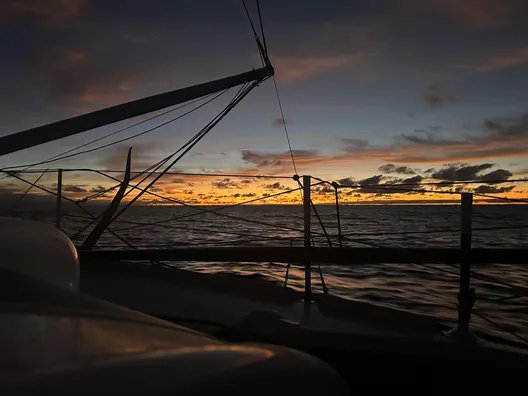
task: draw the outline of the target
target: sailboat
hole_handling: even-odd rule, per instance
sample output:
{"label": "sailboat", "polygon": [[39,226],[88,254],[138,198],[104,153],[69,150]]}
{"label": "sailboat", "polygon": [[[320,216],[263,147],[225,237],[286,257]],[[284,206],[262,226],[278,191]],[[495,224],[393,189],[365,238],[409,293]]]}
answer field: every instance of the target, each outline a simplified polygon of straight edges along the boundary
{"label": "sailboat", "polygon": [[[305,246],[301,248],[268,247],[250,248],[194,248],[163,250],[96,251],[91,249],[114,218],[131,178],[130,151],[121,186],[84,243],[77,247],[59,230],[49,225],[9,218],[0,219],[0,277],[2,298],[0,312],[0,390],[1,394],[66,393],[89,394],[104,391],[193,394],[268,394],[272,392],[339,395],[353,393],[359,384],[390,386],[427,383],[446,389],[469,386],[473,388],[522,379],[517,370],[528,368],[528,348],[504,340],[478,338],[470,329],[471,292],[464,278],[458,327],[452,329],[436,318],[311,292],[312,262],[351,262],[353,253],[344,249],[313,248],[310,243],[310,221],[305,221]],[[239,86],[239,92],[225,110],[177,155],[164,162],[170,170],[170,160],[180,158],[253,89],[275,74],[263,42],[257,39],[264,67],[220,79],[136,100],[9,135],[0,138],[0,155],[5,155],[123,120],[156,111]],[[275,261],[304,263],[306,288],[301,292],[260,281],[233,276],[194,273],[154,264],[160,260],[183,261]],[[363,262],[401,260],[401,252],[385,251],[379,256],[362,256]],[[310,213],[310,176],[295,176],[297,181],[303,182],[305,212]],[[139,260],[150,260],[154,265],[146,265]]]}

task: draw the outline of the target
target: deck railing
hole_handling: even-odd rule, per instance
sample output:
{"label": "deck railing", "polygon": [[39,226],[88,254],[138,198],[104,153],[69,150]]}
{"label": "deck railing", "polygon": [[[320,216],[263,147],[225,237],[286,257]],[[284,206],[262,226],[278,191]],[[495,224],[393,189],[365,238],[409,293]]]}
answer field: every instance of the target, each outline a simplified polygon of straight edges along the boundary
{"label": "deck railing", "polygon": [[[471,286],[471,277],[475,275],[470,264],[502,263],[517,264],[526,263],[528,249],[497,249],[472,247],[472,218],[474,198],[505,200],[520,203],[528,203],[528,201],[464,191],[447,191],[439,187],[451,186],[457,182],[435,183],[431,193],[446,193],[460,197],[460,228],[441,231],[460,232],[460,248],[396,248],[380,247],[368,241],[351,238],[361,233],[343,233],[340,211],[340,190],[357,188],[366,191],[408,192],[418,185],[393,184],[361,185],[341,185],[307,175],[301,177],[225,175],[213,174],[168,173],[165,177],[171,176],[227,177],[235,177],[277,179],[284,183],[289,179],[293,187],[287,188],[278,184],[283,191],[218,207],[203,207],[159,193],[153,189],[146,191],[141,188],[139,183],[121,184],[120,178],[111,175],[118,172],[87,169],[70,169],[34,170],[22,171],[3,171],[11,178],[30,187],[14,204],[14,208],[33,189],[55,196],[54,224],[68,233],[72,239],[79,241],[86,231],[96,226],[105,215],[104,209],[97,214],[86,204],[95,199],[102,203],[99,209],[103,209],[109,194],[119,188],[128,187],[125,197],[139,191],[160,201],[191,208],[197,212],[147,223],[121,218],[110,218],[103,231],[124,243],[124,248],[118,250],[105,248],[105,243],[100,243],[95,250],[85,244],[78,244],[81,261],[98,260],[145,260],[153,262],[169,261],[264,262],[301,263],[304,267],[304,298],[307,303],[313,299],[312,284],[312,264],[333,263],[345,265],[383,263],[405,263],[420,264],[443,263],[455,266],[459,271],[458,322],[457,334],[467,333],[476,292]],[[259,219],[242,219],[222,212],[222,208],[254,203],[297,192],[301,195],[303,208],[302,229],[288,225],[278,227],[295,235],[287,237],[268,237],[261,235],[251,235],[250,241],[267,240],[270,246],[214,246],[204,246],[188,244],[181,247],[138,246],[120,235],[122,231],[147,227],[163,227],[184,230],[173,222],[193,216],[208,214],[223,216],[228,219],[247,221],[260,226],[278,226]],[[325,187],[325,192],[333,192],[336,218],[332,233],[325,225],[312,198],[312,189]],[[117,183],[109,187],[100,186],[89,192],[82,188],[75,188],[69,183],[64,182],[64,175],[78,175],[82,172],[89,172]],[[85,221],[77,231],[67,229],[62,219]],[[83,216],[64,212],[64,201],[81,211]],[[231,230],[224,233],[249,241],[247,233]],[[41,173],[35,182],[27,181],[27,174]],[[133,179],[146,179],[143,172],[131,172]],[[316,231],[311,227],[314,215],[322,231]],[[521,290],[517,286],[516,291],[519,295],[528,296],[527,289]],[[56,174],[56,183],[46,184],[44,178],[49,182],[52,174]],[[367,247],[348,246],[346,242],[355,242]],[[324,293],[328,292],[319,266]],[[315,246],[314,240],[327,244],[327,247]],[[125,225],[125,228],[114,229],[114,225]],[[410,234],[419,233],[423,231],[403,231]],[[280,242],[283,246],[273,246],[273,242]],[[303,241],[302,247],[292,241]],[[419,192],[425,191],[421,182]],[[285,240],[290,245],[284,247]]]}

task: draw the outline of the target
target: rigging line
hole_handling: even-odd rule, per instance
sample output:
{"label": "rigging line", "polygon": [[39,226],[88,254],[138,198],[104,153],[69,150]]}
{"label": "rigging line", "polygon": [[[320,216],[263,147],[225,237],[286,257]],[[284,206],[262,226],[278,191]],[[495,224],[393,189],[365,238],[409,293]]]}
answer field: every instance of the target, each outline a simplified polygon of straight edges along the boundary
{"label": "rigging line", "polygon": [[[188,102],[148,118],[122,128],[98,138],[92,140],[88,142],[51,157],[39,162],[33,164],[25,165],[21,165],[26,167],[24,171],[38,165],[44,164],[50,162],[52,162],[58,158],[84,147],[105,139],[122,132],[162,116],[190,105],[214,94],[210,94],[208,95]],[[7,169],[12,169],[17,167],[21,167],[20,165],[4,168]]]}
{"label": "rigging line", "polygon": [[[208,213],[219,214],[218,211],[226,209],[232,208],[246,204],[253,203],[258,201],[267,199],[285,194],[288,194],[297,190],[299,190],[299,188],[295,189],[289,190],[273,194],[265,197],[261,197],[241,202],[234,204],[212,209],[205,209],[184,203],[183,201],[178,200],[174,200],[189,207],[193,209],[199,210],[201,212],[182,215],[182,216],[159,220],[155,222],[145,224],[152,225],[161,224],[167,222],[180,220]],[[123,230],[127,230],[138,227],[129,227],[131,228],[120,229]],[[171,200],[167,197],[159,196],[166,200]],[[146,192],[151,194],[153,192]],[[240,220],[244,220],[242,217]]]}
{"label": "rigging line", "polygon": [[[261,221],[251,220],[235,216],[228,215],[223,213],[218,213],[213,210],[209,210],[198,207],[193,206],[181,201],[174,199],[162,196],[151,191],[147,191],[146,193],[172,202],[180,204],[184,206],[199,210],[213,213],[217,215],[229,218],[240,221],[246,221],[244,222],[260,225],[281,229],[285,229],[290,231],[294,231],[302,234],[302,230],[300,230],[290,227],[274,224],[262,222]],[[169,221],[174,219],[165,219],[165,222]],[[321,235],[318,233],[312,233],[316,235]],[[217,208],[216,210],[223,209],[221,208]],[[285,191],[281,193],[286,193]]]}
{"label": "rigging line", "polygon": [[46,171],[45,169],[41,174],[26,190],[15,203],[11,206],[10,211],[12,211],[19,205],[22,200],[29,192],[38,182],[44,175],[45,175]]}
{"label": "rigging line", "polygon": [[499,197],[486,194],[477,193],[473,193],[474,195],[484,197],[489,198],[506,201],[522,203],[528,203],[528,199],[519,199],[504,197]]}
{"label": "rigging line", "polygon": [[[368,233],[361,232],[355,233],[347,233],[342,236],[356,236],[389,235],[396,235],[419,234],[447,233],[460,233],[462,229],[432,229],[434,230],[412,231],[388,232],[384,232],[374,233],[376,232]],[[528,225],[520,225],[516,226],[504,226],[490,227],[476,228],[472,228],[472,232],[479,231],[486,231],[509,230],[524,229],[528,228]]]}
{"label": "rigging line", "polygon": [[[121,180],[109,176],[99,171],[95,171],[95,173],[100,174],[104,176],[119,182],[119,184],[113,186],[86,197],[85,197],[78,201],[84,203],[97,197],[102,196],[106,193],[116,189],[121,186]],[[131,178],[132,181],[140,177],[144,174],[150,171],[154,168],[158,169],[160,164],[162,165],[168,161],[172,155],[171,155],[151,165],[144,170],[138,173]],[[136,184],[138,185],[141,184],[142,181]],[[123,174],[123,171],[119,172]]]}
{"label": "rigging line", "polygon": [[[86,209],[76,201],[65,196],[60,195],[62,198],[72,203],[78,207],[92,218],[95,219],[95,216],[92,214]],[[35,184],[34,187],[37,188],[54,196],[60,196],[57,193],[43,187]],[[134,246],[124,239],[118,235],[112,230],[109,228],[107,228],[108,231],[132,248],[134,248]],[[32,183],[14,174],[11,176],[27,184],[31,184]]]}
{"label": "rigging line", "polygon": [[263,25],[260,7],[260,3],[259,0],[256,0],[257,11],[259,20],[260,27],[262,39],[263,46],[267,58],[268,52],[267,45]]}
{"label": "rigging line", "polygon": [[[491,276],[487,275],[483,275],[471,270],[470,273],[472,278],[479,280],[487,282],[494,283],[511,288],[517,290],[523,290],[526,288],[519,287]],[[356,243],[362,244],[373,247],[378,248],[382,248],[382,246],[373,243],[360,240],[343,237],[346,240]],[[444,265],[449,266],[456,269],[459,269],[459,265],[443,263],[432,259],[431,263],[435,263]],[[413,254],[412,256],[421,258],[429,260],[431,258],[422,254]]]}
{"label": "rigging line", "polygon": [[528,339],[518,334],[517,333],[507,329],[505,327],[490,319],[484,315],[474,310],[471,311],[471,312],[482,319],[495,326],[499,329],[522,341],[527,345],[528,345]]}
{"label": "rigging line", "polygon": [[[233,216],[221,213],[216,213],[220,210],[230,208],[241,205],[245,203],[252,202],[269,198],[280,195],[289,193],[296,190],[290,190],[277,193],[270,196],[265,197],[261,197],[256,199],[218,208],[212,209],[206,209],[188,204],[183,201],[177,200],[172,198],[164,197],[160,195],[150,191],[146,191],[146,193],[168,201],[180,204],[187,207],[201,211],[202,213],[196,213],[182,216],[175,218],[164,219],[157,222],[151,223],[147,223],[147,225],[154,225],[163,223],[175,220],[178,220],[199,215],[203,213],[211,213],[241,221],[247,221],[245,222],[255,223],[255,221],[235,216]],[[278,225],[265,223],[261,222],[257,222],[257,224],[272,227],[291,230],[298,232],[302,232],[302,230],[298,230],[290,227],[285,227]],[[119,229],[122,230],[127,230],[131,228],[127,228],[125,229]],[[320,235],[318,232],[314,234]]]}
{"label": "rigging line", "polygon": [[252,30],[261,59],[262,65],[264,66],[268,63],[269,63],[266,52],[265,51],[261,43],[258,35],[255,28],[244,0],[242,0],[242,2],[244,9]]}
{"label": "rigging line", "polygon": [[[133,187],[131,186],[130,190],[125,194],[125,197],[129,195],[130,192],[134,190],[134,187],[137,187],[154,174],[152,173],[156,171],[160,168],[179,152],[190,144],[197,139],[203,130],[203,127],[202,130],[198,132],[190,139],[176,151],[164,159],[158,162],[159,163],[150,174],[146,176],[138,183]],[[153,183],[148,185],[146,189],[150,188],[157,179],[161,178],[165,174],[162,172],[154,179]],[[237,93],[237,95],[248,85],[244,84]],[[124,209],[128,208],[138,197],[136,197],[131,201],[130,205],[124,207]],[[164,171],[171,169],[169,165]],[[140,196],[144,191],[140,190]],[[153,167],[151,166],[149,169]]]}
{"label": "rigging line", "polygon": [[[214,177],[229,177],[246,178],[250,179],[253,178],[276,179],[287,179],[291,180],[291,176],[281,175],[251,175],[247,174],[213,173],[202,173],[180,172],[172,172],[170,171],[165,173],[165,175],[199,176]],[[93,172],[98,173],[106,177],[110,177],[105,173],[123,173],[123,170],[110,170],[102,169],[80,168],[59,168],[64,172]],[[43,171],[43,169],[35,169],[30,171],[21,171],[13,170],[11,172],[28,174],[35,173],[39,173]],[[45,169],[49,173],[54,173],[58,171],[58,169]],[[136,173],[143,172],[145,171],[133,170],[130,173]],[[158,174],[161,172],[156,172],[153,174]]]}
{"label": "rigging line", "polygon": [[[75,153],[66,155],[53,159],[54,160],[43,161],[37,164],[42,164],[46,163],[59,161],[65,159],[76,156],[92,152],[109,147],[110,146],[130,140],[142,135],[149,133],[164,126],[177,120],[199,109],[214,100],[227,91],[227,89],[216,95],[212,98],[199,105],[192,109],[180,115],[158,125],[141,132],[125,138],[120,139],[116,141],[112,142],[90,149],[85,150]],[[10,169],[14,167],[8,167],[4,169]]]}
{"label": "rigging line", "polygon": [[276,82],[275,76],[272,77],[275,89],[277,99],[280,111],[283,124],[286,136],[289,149],[295,174],[296,175],[298,174],[293,152],[286,123],[286,121],[283,110],[278,89]]}
{"label": "rigging line", "polygon": [[[438,182],[407,183],[392,183],[380,184],[383,186],[396,186],[394,187],[403,186],[420,186],[424,185],[435,186],[449,186],[455,184],[494,184],[515,183],[528,182],[528,179],[511,179],[507,180],[498,180],[482,181],[476,180],[460,181]],[[337,187],[340,188],[355,188],[364,186],[365,187],[374,187],[380,185],[372,184],[354,185],[338,184]]]}
{"label": "rigging line", "polygon": [[[162,166],[166,163],[179,152],[192,142],[201,132],[198,132],[175,152],[161,160],[148,167],[145,171],[141,172],[139,175],[135,175],[132,179],[133,180],[141,176],[145,173],[150,172],[147,176],[143,178],[140,182],[136,184],[136,188],[137,187],[150,177]],[[104,194],[104,193],[119,187],[121,184],[110,187],[102,192],[97,193],[89,197],[82,198],[85,202],[96,197]],[[228,88],[217,95],[209,101],[204,103],[204,105],[215,99],[228,90]],[[238,93],[240,93],[243,88],[247,86],[247,82],[239,89]],[[126,197],[134,189],[132,188],[123,196]],[[164,173],[160,173],[161,177]],[[149,170],[154,169],[153,172]],[[110,177],[105,175],[103,176]],[[198,109],[198,107],[194,109]]]}
{"label": "rigging line", "polygon": [[436,190],[414,189],[397,188],[390,186],[386,186],[387,188],[382,184],[379,185],[370,187],[365,185],[361,186],[361,185],[357,186],[357,188],[364,188],[374,190],[388,191],[403,192],[417,192],[426,193],[441,194],[460,195],[461,193],[460,192],[456,192],[439,190],[435,191]]}
{"label": "rigging line", "polygon": [[[218,230],[198,229],[193,229],[189,227],[173,225],[165,224],[154,224],[118,219],[115,223],[124,224],[131,224],[143,226],[147,227],[151,225],[167,229],[171,229],[184,230],[190,232],[215,235],[222,234],[238,236],[260,238],[264,240],[278,240],[276,241],[284,240],[286,241],[292,238],[290,237],[275,237],[259,235],[256,235],[248,233],[239,233],[231,231]],[[124,231],[129,230],[129,228],[122,228],[115,231]]]}
{"label": "rigging line", "polygon": [[[169,170],[189,151],[216,125],[253,89],[258,85],[259,81],[255,81],[247,87],[243,92],[233,98],[233,99],[219,115],[214,119],[203,129],[203,133],[199,136],[173,161],[164,170],[165,172]],[[141,192],[133,198],[123,209],[114,216],[113,220],[119,217],[123,213],[138,199],[142,196],[144,192]],[[164,174],[163,172],[159,175],[158,175],[147,185],[146,190],[147,190],[157,182]]]}

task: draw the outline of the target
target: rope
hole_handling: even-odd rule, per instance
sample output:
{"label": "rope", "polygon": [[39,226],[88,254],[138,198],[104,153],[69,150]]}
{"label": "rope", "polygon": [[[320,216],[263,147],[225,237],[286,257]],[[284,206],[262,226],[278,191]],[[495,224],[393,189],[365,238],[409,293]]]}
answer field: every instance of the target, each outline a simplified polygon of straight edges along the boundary
{"label": "rope", "polygon": [[14,211],[15,207],[19,205],[22,200],[29,192],[38,182],[44,175],[46,172],[46,170],[44,170],[38,178],[32,183],[30,185],[26,190],[20,197],[12,206],[10,209],[10,211]]}
{"label": "rope", "polygon": [[[87,146],[132,128],[157,118],[190,105],[194,103],[212,95],[212,94],[207,95],[207,96],[200,98],[194,100],[168,110],[153,116],[130,125],[105,135],[99,138],[94,139],[88,142],[51,157],[39,162],[31,164],[12,166],[3,169],[11,169],[19,167],[26,167],[24,171],[35,166],[48,163],[57,161],[69,157],[63,157],[63,156],[79,149]],[[138,134],[129,139],[138,136],[142,134]],[[84,154],[82,152],[73,155]],[[150,132],[149,130],[144,133]]]}
{"label": "rope", "polygon": [[298,173],[296,166],[293,152],[287,126],[286,121],[283,110],[277,85],[276,82],[275,76],[272,77],[275,89],[277,99],[279,108],[280,109],[281,117],[284,128],[287,141],[289,150],[291,157],[295,175],[299,174]]}
{"label": "rope", "polygon": [[[251,18],[249,12],[247,8],[244,0],[242,0],[242,2],[244,9],[252,30],[261,59],[262,64],[263,66],[267,63],[269,62],[266,51],[262,45]],[[262,27],[261,25],[261,29],[262,31]]]}
{"label": "rope", "polygon": [[339,191],[337,187],[337,182],[336,184],[332,184],[335,190],[335,194],[336,212],[337,221],[338,229],[338,233],[339,245],[341,249],[342,247],[342,234],[340,217],[339,202]]}
{"label": "rope", "polygon": [[[175,160],[170,163],[164,171],[167,171],[171,168],[191,149],[222,119],[253,89],[257,86],[260,81],[257,81],[247,86],[247,88],[241,90],[218,116],[210,122],[194,140]],[[113,220],[114,220],[124,213],[133,203],[143,195],[144,190],[137,195],[119,212],[114,216]],[[145,190],[147,190],[155,184],[164,174],[164,172],[156,176],[147,186]]]}
{"label": "rope", "polygon": [[[78,207],[93,219],[97,218],[76,201],[64,196],[60,196],[64,199],[72,203]],[[35,188],[37,188],[54,196],[58,196],[59,194],[43,187],[35,184],[33,184]],[[112,230],[109,228],[106,229],[119,239],[128,245],[129,247],[134,248],[134,246],[124,239],[118,235]],[[11,176],[27,184],[32,184],[32,183],[12,173]]]}
{"label": "rope", "polygon": [[526,199],[519,199],[504,197],[500,197],[484,194],[477,193],[473,193],[474,195],[484,197],[489,198],[506,201],[512,202],[523,203],[528,203],[528,200]]}
{"label": "rope", "polygon": [[256,0],[257,11],[258,15],[261,32],[262,40],[264,49],[264,53],[266,54],[266,57],[268,53],[267,48],[266,39],[264,31],[261,13],[259,0]]}
{"label": "rope", "polygon": [[[155,225],[170,221],[175,221],[184,219],[208,213],[219,214],[215,212],[222,210],[227,209],[267,199],[296,191],[297,189],[291,189],[293,190],[284,191],[270,195],[265,197],[261,197],[246,201],[241,202],[234,204],[212,209],[205,209],[188,204],[183,203],[183,201],[177,200],[173,200],[184,205],[200,211],[200,212],[160,220],[152,223],[145,223],[148,225]],[[169,198],[158,195],[155,195],[166,200],[169,200]],[[131,227],[121,230],[129,230],[138,227]],[[238,217],[234,217],[240,220],[245,220],[244,218]],[[153,195],[155,194],[151,192],[146,192]]]}
{"label": "rope", "polygon": [[[206,173],[174,172],[168,171],[170,172],[165,172],[165,175],[197,176],[220,177],[254,178],[275,179],[291,179],[291,176],[281,175],[259,175],[243,174],[221,173]],[[95,172],[107,177],[109,173],[123,173],[123,170],[110,170],[102,169],[80,168],[59,168],[66,172]],[[27,171],[10,170],[15,173],[39,173],[43,171],[43,169],[35,169]],[[49,173],[54,173],[58,171],[58,167],[57,169],[45,169]],[[131,173],[145,172],[143,169],[142,171],[136,170],[132,170]],[[158,174],[162,172],[155,172],[152,174]]]}
{"label": "rope", "polygon": [[330,238],[322,221],[314,204],[312,200],[310,200],[310,202],[311,206],[314,211],[314,213],[316,216],[326,238],[330,248],[331,246],[332,248],[332,243]]}
{"label": "rope", "polygon": [[509,334],[525,343],[527,346],[528,344],[528,339],[518,334],[517,333],[507,329],[500,325],[496,322],[488,318],[482,314],[476,311],[472,310],[471,312],[482,319],[495,326],[501,330]]}

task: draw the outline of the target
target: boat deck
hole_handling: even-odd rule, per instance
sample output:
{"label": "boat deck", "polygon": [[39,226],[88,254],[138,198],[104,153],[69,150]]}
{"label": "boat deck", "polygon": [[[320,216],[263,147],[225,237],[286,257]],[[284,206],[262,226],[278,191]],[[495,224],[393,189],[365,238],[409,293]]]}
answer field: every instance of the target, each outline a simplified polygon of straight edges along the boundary
{"label": "boat deck", "polygon": [[[335,332],[374,336],[431,337],[441,331],[438,322],[433,318],[326,295],[315,296],[312,304],[304,304],[301,293],[265,281],[229,275],[206,274],[129,262],[83,262],[81,266],[81,292],[158,317],[189,323],[213,323],[231,327],[243,322],[245,327],[250,327],[261,334],[287,333],[297,328],[319,332]],[[283,319],[269,321],[270,317]]]}

